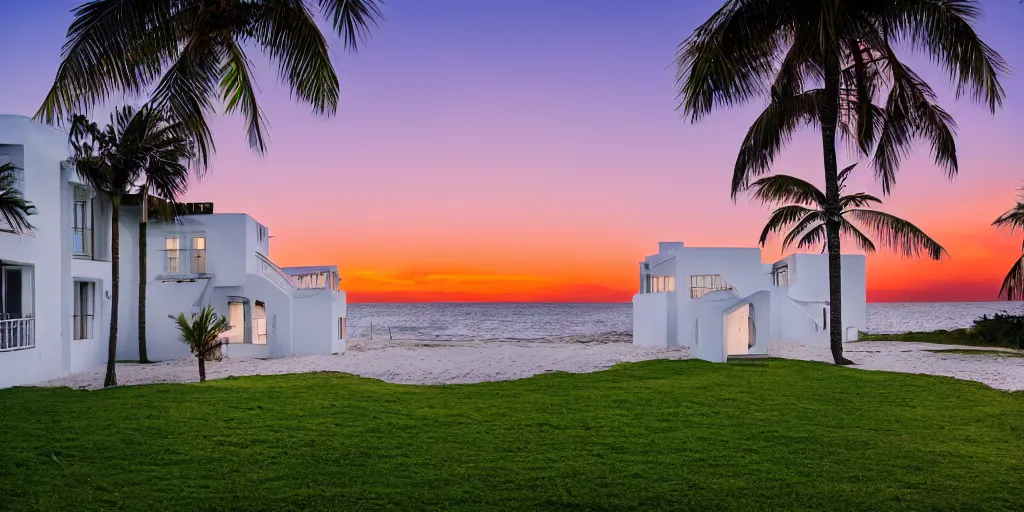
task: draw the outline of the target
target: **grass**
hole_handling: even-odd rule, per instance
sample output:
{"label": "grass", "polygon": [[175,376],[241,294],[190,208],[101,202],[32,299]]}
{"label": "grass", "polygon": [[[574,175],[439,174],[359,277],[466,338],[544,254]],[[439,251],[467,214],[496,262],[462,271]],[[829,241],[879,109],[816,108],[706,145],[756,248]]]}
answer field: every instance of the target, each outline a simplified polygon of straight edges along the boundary
{"label": "grass", "polygon": [[943,353],[971,355],[995,357],[1024,358],[1024,353],[992,350],[970,349],[946,349],[944,350],[934,350],[933,353]]}
{"label": "grass", "polygon": [[1003,393],[975,383],[935,377],[864,371],[799,361],[759,360],[716,365],[699,361],[655,361],[617,366],[609,371],[583,375],[556,373],[513,382],[440,386],[405,386],[329,373],[225,379],[190,385],[152,385],[91,392],[35,388],[0,389],[0,510],[246,511],[265,510],[853,510],[1020,510],[1024,487],[1024,393]]}

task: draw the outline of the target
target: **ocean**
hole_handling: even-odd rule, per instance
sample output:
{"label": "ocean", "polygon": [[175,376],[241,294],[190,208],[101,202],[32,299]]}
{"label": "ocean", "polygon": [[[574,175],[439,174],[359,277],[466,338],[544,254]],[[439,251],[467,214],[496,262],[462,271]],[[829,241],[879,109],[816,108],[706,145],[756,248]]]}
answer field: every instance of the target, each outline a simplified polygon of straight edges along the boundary
{"label": "ocean", "polygon": [[[348,305],[348,335],[350,340],[435,340],[442,341],[493,340],[501,341],[556,340],[585,341],[596,338],[629,341],[632,329],[631,304],[499,303],[427,303],[393,304],[364,303]],[[973,302],[969,303],[870,303],[867,307],[867,331],[871,333],[888,333],[969,327],[975,318],[999,312],[1024,313],[1024,304],[1012,302]]]}

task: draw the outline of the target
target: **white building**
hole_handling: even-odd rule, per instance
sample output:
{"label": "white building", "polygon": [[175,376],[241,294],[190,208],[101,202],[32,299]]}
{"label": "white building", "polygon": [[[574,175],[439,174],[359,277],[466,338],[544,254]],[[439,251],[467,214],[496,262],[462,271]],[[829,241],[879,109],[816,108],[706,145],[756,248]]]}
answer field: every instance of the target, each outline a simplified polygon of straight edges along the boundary
{"label": "white building", "polygon": [[[31,235],[18,235],[0,225],[0,388],[43,381],[106,364],[111,309],[110,203],[84,186],[68,162],[70,152],[66,133],[20,116],[0,115],[0,163],[11,161],[20,168],[17,185],[38,212],[29,218],[35,229]],[[344,352],[346,303],[336,266],[280,268],[269,258],[269,230],[246,214],[213,214],[210,203],[199,203],[172,222],[150,222],[147,235],[147,349],[151,361],[191,356],[168,315],[189,314],[208,304],[230,319],[233,329],[226,334],[225,357],[275,357],[296,354],[331,354]],[[138,247],[140,206],[124,206],[120,218],[120,294],[117,359],[138,358]]]}
{"label": "white building", "polygon": [[[793,254],[773,264],[762,264],[760,248],[723,248],[685,247],[682,242],[660,242],[658,254],[648,256],[640,265],[640,291],[633,299],[633,343],[639,345],[664,347],[687,346],[693,357],[723,363],[729,356],[767,354],[770,343],[781,341],[829,347],[829,292],[827,255]],[[842,312],[844,340],[853,342],[866,324],[866,277],[864,255],[842,255]]]}

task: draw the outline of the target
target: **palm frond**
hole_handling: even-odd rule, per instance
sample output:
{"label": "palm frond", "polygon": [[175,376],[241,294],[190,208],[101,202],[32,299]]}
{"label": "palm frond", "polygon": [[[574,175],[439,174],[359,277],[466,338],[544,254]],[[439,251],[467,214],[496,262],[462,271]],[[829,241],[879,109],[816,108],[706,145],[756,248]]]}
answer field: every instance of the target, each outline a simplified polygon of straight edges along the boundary
{"label": "palm frond", "polygon": [[145,120],[145,132],[140,135],[143,141],[143,150],[146,154],[145,163],[141,170],[141,177],[144,181],[143,187],[148,187],[147,193],[151,192],[164,199],[173,202],[187,191],[190,172],[190,164],[195,155],[192,142],[179,123],[168,123],[161,112],[147,107],[139,113]]}
{"label": "palm frond", "polygon": [[262,111],[257,102],[255,89],[250,70],[250,62],[243,50],[233,41],[225,41],[225,48],[227,57],[222,67],[220,85],[222,97],[225,103],[225,111],[229,113],[240,110],[246,118],[248,129],[248,140],[250,147],[255,148],[261,153],[266,152],[266,145],[264,137],[264,126],[265,120]]}
{"label": "palm frond", "polygon": [[879,84],[877,66],[869,59],[870,49],[859,40],[854,39],[847,42],[847,50],[851,56],[853,64],[844,77],[848,90],[847,94],[853,96],[846,101],[848,117],[852,116],[855,120],[855,128],[852,138],[863,155],[869,155],[876,141],[877,129],[881,124],[880,113],[873,103],[875,94]]}
{"label": "palm frond", "polygon": [[[266,2],[262,7],[263,11],[258,17],[254,32],[256,39],[263,45],[271,59],[278,64],[280,77],[289,84],[294,95],[313,107],[314,112],[321,114],[333,114],[336,110],[339,97],[339,82],[330,60],[327,43],[303,3],[287,1]],[[334,23],[345,23],[345,37],[354,37],[353,41],[363,39],[367,32],[367,23],[372,23],[380,13],[374,1],[334,2],[336,10],[329,11],[326,0],[322,4],[330,17],[339,16]]]}
{"label": "palm frond", "polygon": [[875,210],[857,209],[850,209],[845,214],[852,220],[866,227],[882,244],[906,257],[920,257],[923,253],[933,260],[940,260],[944,254],[948,256],[947,251],[937,242],[926,234],[919,228],[908,221],[887,213]]}
{"label": "palm frond", "polygon": [[190,351],[198,357],[204,357],[210,352],[220,346],[219,338],[221,334],[232,329],[227,318],[216,313],[212,306],[206,306],[201,310],[188,316],[181,312],[178,316],[168,315],[174,322],[179,331],[182,341],[189,345]]}
{"label": "palm frond", "polygon": [[819,247],[823,254],[827,249],[827,231],[825,223],[821,223],[804,232],[800,235],[798,240],[794,239],[788,244],[784,244],[784,248],[791,247],[795,241],[796,249],[809,249]]}
{"label": "palm frond", "polygon": [[1014,263],[1004,278],[999,291],[999,297],[1011,301],[1024,300],[1024,256],[1020,256]]}
{"label": "palm frond", "polygon": [[49,124],[60,123],[73,113],[81,113],[119,91],[137,95],[161,73],[163,60],[174,56],[177,51],[178,32],[182,30],[184,20],[175,16],[186,2],[179,0],[155,0],[128,2],[121,0],[90,0],[73,10],[74,19],[67,33],[67,38],[62,50],[62,59],[53,84],[34,118]]}
{"label": "palm frond", "polygon": [[876,247],[869,237],[862,232],[853,224],[844,218],[840,224],[840,233],[842,237],[852,240],[856,244],[858,248],[868,253],[872,253],[876,251]]}
{"label": "palm frond", "polygon": [[769,236],[774,233],[780,233],[788,227],[799,222],[809,215],[818,215],[817,210],[813,210],[804,206],[796,205],[787,205],[774,210],[763,230],[759,239],[759,244],[763,247],[766,243]]}
{"label": "palm frond", "polygon": [[795,224],[788,234],[782,239],[782,246],[783,250],[788,250],[795,245],[797,249],[801,249],[818,246],[825,240],[824,236],[826,227],[824,213],[816,210],[813,214],[809,214]]}
{"label": "palm frond", "polygon": [[1001,215],[992,223],[993,226],[1002,227],[1010,227],[1011,233],[1017,229],[1024,229],[1024,202],[1018,202],[1014,207]]}
{"label": "palm frond", "polygon": [[11,230],[18,234],[29,234],[34,228],[28,220],[29,216],[37,213],[35,206],[25,200],[23,194],[16,186],[15,171],[19,169],[12,163],[0,164],[0,220]]}
{"label": "palm frond", "polygon": [[825,194],[809,182],[787,175],[774,175],[758,179],[750,186],[754,189],[753,198],[767,205],[787,203],[794,203],[807,206],[822,207],[825,203]]}
{"label": "palm frond", "polygon": [[227,55],[227,51],[221,41],[210,38],[197,38],[189,41],[174,64],[164,75],[155,89],[151,103],[154,107],[166,112],[173,121],[180,122],[195,142],[203,167],[208,167],[210,157],[215,150],[214,140],[206,118],[207,114],[212,112],[215,87],[222,75],[222,63]]}
{"label": "palm frond", "polygon": [[380,7],[384,0],[319,0],[319,4],[326,17],[330,19],[336,31],[342,38],[345,48],[352,50],[357,50],[359,44],[368,39],[371,27],[376,25],[382,18]]}
{"label": "palm frond", "polygon": [[734,200],[739,192],[749,187],[751,178],[759,176],[769,171],[770,167],[781,148],[791,140],[794,132],[802,125],[818,123],[818,104],[821,91],[816,89],[792,96],[774,96],[771,103],[754,122],[748,130],[740,149],[734,168],[731,192]]}
{"label": "palm frond", "polygon": [[856,163],[846,167],[837,173],[837,182],[839,190],[842,191],[845,187],[845,183],[849,176],[855,168],[857,164]]}
{"label": "palm frond", "polygon": [[680,109],[696,121],[717,107],[741,104],[759,95],[766,89],[765,82],[774,72],[774,61],[784,38],[783,34],[792,10],[790,1],[770,0],[755,2],[739,0],[728,0],[709,20],[699,27],[680,46],[676,56],[677,74],[676,82]]}
{"label": "palm frond", "polygon": [[935,163],[951,178],[957,174],[958,166],[954,133],[956,125],[952,117],[935,103],[936,97],[931,88],[913,71],[901,63],[890,53],[887,60],[894,82],[885,106],[885,120],[875,152],[874,160],[876,176],[882,182],[883,194],[889,194],[895,181],[895,175],[902,160],[910,153],[914,140],[919,137],[928,140]]}
{"label": "palm frond", "polygon": [[940,63],[957,84],[956,92],[958,97],[967,90],[975,100],[984,102],[993,113],[1002,103],[1005,93],[998,76],[1009,71],[1009,67],[1001,56],[981,39],[971,25],[981,17],[981,10],[976,2],[967,0],[892,1],[888,18],[892,20],[891,30],[893,36],[905,34],[916,48],[929,53],[934,61]]}
{"label": "palm frond", "polygon": [[873,195],[865,193],[855,193],[853,194],[845,195],[840,197],[840,205],[844,212],[851,208],[862,208],[870,206],[873,204],[881,204],[883,200]]}

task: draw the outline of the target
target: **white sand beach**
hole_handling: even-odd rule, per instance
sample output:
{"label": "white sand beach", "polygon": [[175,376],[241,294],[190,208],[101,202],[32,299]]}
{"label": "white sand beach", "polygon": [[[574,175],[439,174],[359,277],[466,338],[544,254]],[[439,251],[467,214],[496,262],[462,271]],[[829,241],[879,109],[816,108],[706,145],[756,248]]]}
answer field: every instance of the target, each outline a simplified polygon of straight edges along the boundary
{"label": "white sand beach", "polygon": [[[616,339],[609,341],[574,342],[565,340],[520,342],[477,341],[473,342],[387,341],[351,342],[346,354],[330,356],[300,356],[271,359],[229,360],[207,363],[208,379],[236,376],[282,374],[325,371],[341,372],[402,384],[471,383],[519,379],[550,372],[586,373],[607,369],[618,363],[657,359],[685,359],[690,356],[686,348],[645,348]],[[1024,390],[1024,358],[939,353],[935,350],[972,348],[920,343],[888,342],[859,342],[848,344],[846,350],[860,369],[937,375],[977,381],[1000,390]],[[193,382],[199,380],[195,362],[192,358],[144,365],[119,363],[117,371],[120,385],[133,385],[161,382]],[[103,367],[42,383],[41,386],[62,386],[96,390],[102,386]],[[771,356],[817,361],[831,361],[829,350],[796,345],[778,344],[772,347]]]}

